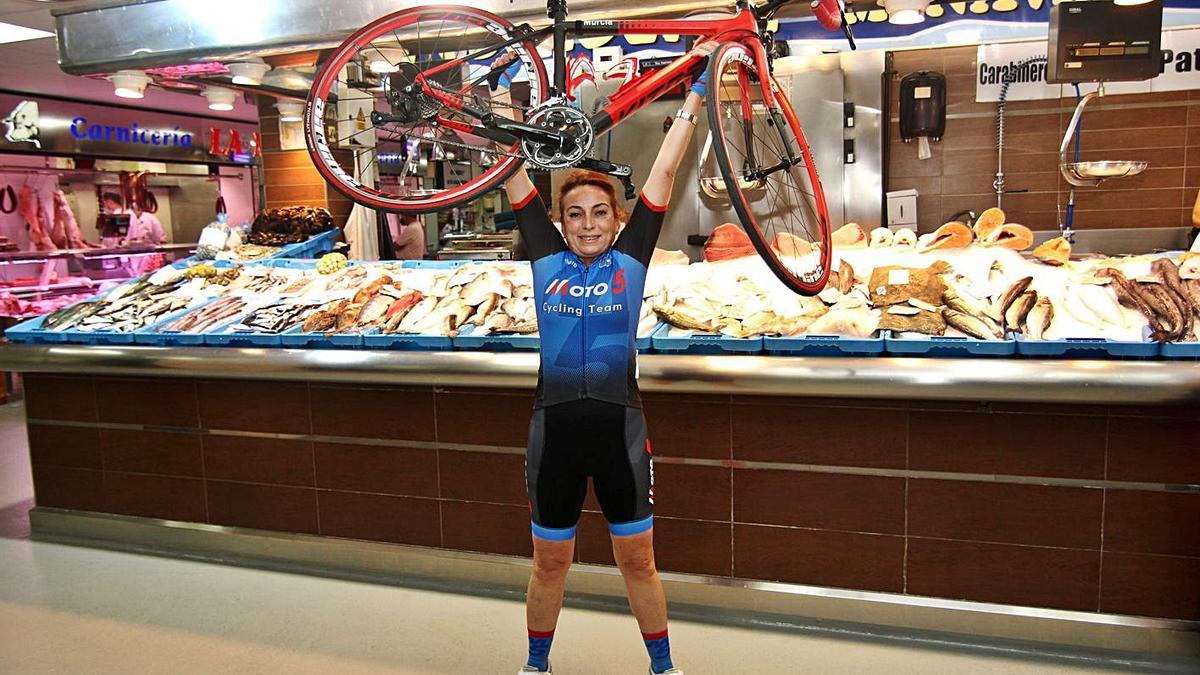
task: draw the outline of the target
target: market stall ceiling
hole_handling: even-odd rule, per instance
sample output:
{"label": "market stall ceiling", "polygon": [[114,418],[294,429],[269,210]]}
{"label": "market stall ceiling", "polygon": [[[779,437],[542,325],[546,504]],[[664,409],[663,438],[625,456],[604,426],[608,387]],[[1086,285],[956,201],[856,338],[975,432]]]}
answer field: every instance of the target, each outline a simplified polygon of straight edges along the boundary
{"label": "market stall ceiling", "polygon": [[[63,72],[57,64],[57,52],[55,39],[50,37],[0,45],[0,63],[4,63],[4,74],[0,81],[0,88],[33,94],[48,95],[101,102],[116,102],[146,109],[167,109],[187,114],[211,114],[203,97],[155,90],[140,101],[114,98],[113,85],[106,80],[74,77]],[[68,9],[91,6],[96,3],[73,0],[54,2],[42,2],[34,0],[0,0],[0,22],[49,31],[55,31],[55,20],[51,13],[52,9]],[[257,120],[256,106],[239,102],[235,110],[222,116],[240,120]],[[9,111],[0,111],[1,116]]]}
{"label": "market stall ceiling", "polygon": [[[106,1],[70,6],[55,11],[61,69],[72,74],[101,74],[123,69],[140,69],[210,61],[229,61],[332,47],[369,22],[394,11],[420,4],[445,4],[404,0],[357,0],[353,2],[330,2],[326,0],[209,0],[163,0],[156,2],[131,1],[120,3]],[[652,3],[632,3],[625,0],[570,0],[571,19],[681,17],[688,13],[725,8],[730,3],[710,0],[662,0]],[[516,23],[527,22],[537,26],[546,22],[546,0],[469,0],[465,3],[493,11]],[[131,31],[129,26],[160,26],[165,30]]]}

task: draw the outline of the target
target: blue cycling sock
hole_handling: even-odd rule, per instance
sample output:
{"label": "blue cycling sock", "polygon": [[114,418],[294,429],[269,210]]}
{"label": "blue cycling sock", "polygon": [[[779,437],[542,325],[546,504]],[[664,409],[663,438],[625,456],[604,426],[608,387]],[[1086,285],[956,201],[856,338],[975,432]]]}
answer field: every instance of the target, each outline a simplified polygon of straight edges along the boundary
{"label": "blue cycling sock", "polygon": [[669,639],[667,629],[658,633],[642,634],[644,642],[651,660],[651,670],[655,673],[662,673],[672,668],[673,664],[670,653]]}
{"label": "blue cycling sock", "polygon": [[528,631],[529,641],[529,654],[527,665],[538,669],[542,671],[548,671],[549,667],[548,656],[550,652],[554,631],[544,632],[535,631],[531,629]]}

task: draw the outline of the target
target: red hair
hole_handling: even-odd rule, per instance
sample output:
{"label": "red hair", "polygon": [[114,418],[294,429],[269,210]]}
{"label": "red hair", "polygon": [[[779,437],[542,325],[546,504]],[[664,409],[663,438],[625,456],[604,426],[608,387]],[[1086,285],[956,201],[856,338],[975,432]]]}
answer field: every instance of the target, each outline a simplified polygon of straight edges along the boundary
{"label": "red hair", "polygon": [[598,188],[604,192],[620,223],[626,222],[628,214],[624,208],[618,203],[616,189],[610,178],[606,174],[584,169],[578,169],[571,172],[559,187],[558,196],[555,202],[554,214],[557,221],[562,222],[562,207],[565,196],[575,189],[586,186],[592,186]]}

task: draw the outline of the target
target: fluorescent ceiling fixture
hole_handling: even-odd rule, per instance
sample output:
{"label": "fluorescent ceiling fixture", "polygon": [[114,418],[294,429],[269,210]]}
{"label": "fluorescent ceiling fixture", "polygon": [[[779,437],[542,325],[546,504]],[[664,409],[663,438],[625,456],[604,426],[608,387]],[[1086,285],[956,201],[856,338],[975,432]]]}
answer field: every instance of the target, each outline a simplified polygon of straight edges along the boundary
{"label": "fluorescent ceiling fixture", "polygon": [[7,23],[0,22],[0,44],[4,44],[49,37],[53,37],[54,33],[44,31]]}
{"label": "fluorescent ceiling fixture", "polygon": [[291,123],[303,121],[304,104],[296,101],[281,101],[276,102],[275,106],[279,113],[280,122]]}
{"label": "fluorescent ceiling fixture", "polygon": [[406,51],[401,48],[385,48],[371,47],[369,52],[374,55],[369,57],[368,68],[375,73],[382,74],[397,72],[399,69],[399,64],[408,56]]}
{"label": "fluorescent ceiling fixture", "polygon": [[153,80],[141,70],[120,70],[107,78],[114,84],[114,92],[116,96],[129,99],[143,99],[146,86]]}
{"label": "fluorescent ceiling fixture", "polygon": [[204,95],[209,104],[209,109],[216,111],[232,111],[238,93],[232,90],[219,87],[207,87],[204,91]]}
{"label": "fluorescent ceiling fixture", "polygon": [[925,18],[925,11],[931,0],[883,0],[878,3],[883,5],[888,14],[889,23],[900,25],[909,25],[923,22]]}
{"label": "fluorescent ceiling fixture", "polygon": [[1114,0],[1114,4],[1121,6],[1132,6],[1144,4],[1151,2],[1151,0]]}
{"label": "fluorescent ceiling fixture", "polygon": [[231,63],[227,66],[232,76],[232,83],[238,85],[243,85],[256,86],[261,84],[263,76],[272,68],[260,59],[246,61]]}

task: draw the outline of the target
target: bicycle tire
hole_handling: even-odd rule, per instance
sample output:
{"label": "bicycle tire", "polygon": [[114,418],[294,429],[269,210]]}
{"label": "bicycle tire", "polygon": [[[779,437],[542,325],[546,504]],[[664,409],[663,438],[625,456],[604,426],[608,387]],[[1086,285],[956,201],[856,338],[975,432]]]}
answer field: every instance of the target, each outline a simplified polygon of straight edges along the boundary
{"label": "bicycle tire", "polygon": [[[757,252],[778,279],[789,289],[803,295],[815,295],[824,289],[829,277],[832,254],[830,222],[820,180],[801,126],[786,96],[774,96],[776,110],[786,122],[803,161],[804,174],[812,188],[812,206],[814,218],[808,218],[803,238],[819,250],[818,262],[811,273],[798,273],[784,262],[768,238],[770,227],[754,213],[750,198],[742,188],[743,168],[734,166],[734,153],[730,152],[721,113],[721,103],[718,93],[726,64],[735,56],[740,65],[757,74],[752,52],[739,42],[727,42],[718,46],[710,56],[708,70],[709,94],[707,98],[709,127],[715,138],[713,143],[719,169],[732,205]],[[750,102],[753,92],[748,90],[749,82],[739,81],[739,101]],[[774,92],[782,91],[772,75],[767,86],[761,78],[759,87],[771,86]],[[788,138],[781,136],[781,144],[788,144]]]}
{"label": "bicycle tire", "polygon": [[[333,156],[340,148],[331,148],[325,137],[325,102],[346,64],[375,39],[411,26],[421,21],[431,23],[452,20],[466,23],[488,31],[505,41],[513,36],[514,25],[494,14],[473,7],[453,5],[430,5],[401,10],[377,19],[350,36],[330,54],[318,71],[306,102],[304,118],[304,134],[309,155],[318,172],[329,185],[351,201],[378,210],[402,213],[426,213],[444,210],[469,203],[498,187],[524,162],[523,158],[506,156],[476,178],[428,198],[412,198],[393,195],[364,184],[349,175]],[[537,103],[549,88],[545,66],[532,42],[522,41],[511,46],[529,71],[533,104]],[[508,148],[507,152],[519,152],[519,142]]]}

